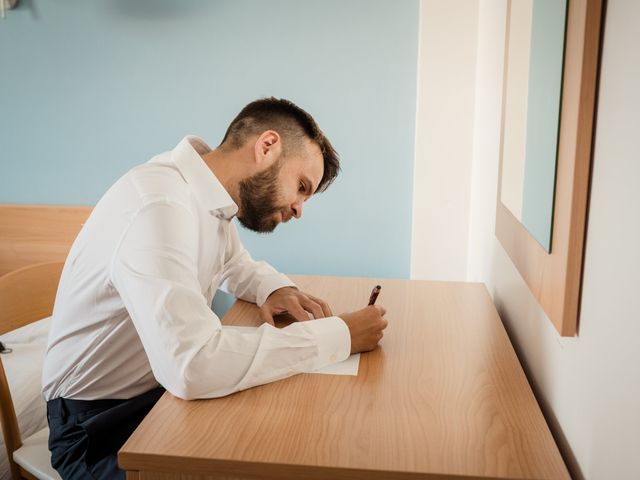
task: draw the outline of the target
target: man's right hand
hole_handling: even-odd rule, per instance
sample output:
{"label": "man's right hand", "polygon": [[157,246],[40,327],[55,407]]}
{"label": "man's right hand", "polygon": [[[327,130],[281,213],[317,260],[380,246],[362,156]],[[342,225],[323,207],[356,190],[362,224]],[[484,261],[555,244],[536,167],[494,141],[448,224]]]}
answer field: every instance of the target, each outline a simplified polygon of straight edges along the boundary
{"label": "man's right hand", "polygon": [[351,337],[351,354],[374,350],[383,336],[383,330],[388,326],[388,321],[383,317],[387,311],[381,306],[376,305],[374,306],[368,306],[360,310],[354,312],[342,314],[338,316],[347,324]]}

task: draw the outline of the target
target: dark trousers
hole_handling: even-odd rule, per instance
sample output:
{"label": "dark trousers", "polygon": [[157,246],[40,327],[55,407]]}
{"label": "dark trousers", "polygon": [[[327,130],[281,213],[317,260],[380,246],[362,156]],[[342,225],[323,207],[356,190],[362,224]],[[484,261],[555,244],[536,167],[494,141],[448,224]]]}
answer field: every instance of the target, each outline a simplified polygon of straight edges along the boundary
{"label": "dark trousers", "polygon": [[157,388],[127,400],[113,400],[109,399],[88,401],[59,398],[47,402],[47,415],[50,430],[48,447],[52,455],[51,459],[52,465],[65,480],[76,479],[125,479],[125,473],[117,466],[117,452],[166,390]]}

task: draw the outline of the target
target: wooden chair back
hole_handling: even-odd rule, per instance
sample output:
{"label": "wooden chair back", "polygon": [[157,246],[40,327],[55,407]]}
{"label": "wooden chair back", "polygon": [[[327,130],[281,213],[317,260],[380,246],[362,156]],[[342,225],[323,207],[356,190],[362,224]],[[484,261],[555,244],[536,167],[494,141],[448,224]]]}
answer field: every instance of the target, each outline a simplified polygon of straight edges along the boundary
{"label": "wooden chair back", "polygon": [[[39,263],[38,264],[21,268],[6,274],[0,277],[0,335],[49,316],[52,314],[57,289],[63,266],[63,262]],[[13,460],[13,452],[22,445],[22,440],[16,414],[4,368],[0,357],[0,420],[13,478],[22,478],[25,474]]]}
{"label": "wooden chair back", "polygon": [[24,205],[0,204],[0,276],[26,266],[46,262],[64,261],[67,256],[73,242],[92,211],[92,207],[57,205]]}

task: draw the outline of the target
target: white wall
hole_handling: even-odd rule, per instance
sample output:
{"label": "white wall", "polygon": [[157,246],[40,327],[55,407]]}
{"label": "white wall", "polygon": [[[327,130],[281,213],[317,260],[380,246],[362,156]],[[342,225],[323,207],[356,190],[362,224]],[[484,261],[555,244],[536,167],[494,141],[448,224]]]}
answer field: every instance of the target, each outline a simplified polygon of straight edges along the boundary
{"label": "white wall", "polygon": [[[500,108],[505,1],[481,0],[479,4],[476,108],[470,202],[468,279],[486,283],[554,430],[575,476],[592,480],[640,479],[640,297],[638,277],[640,270],[640,76],[640,27],[640,3],[636,0],[609,0],[606,21],[586,250],[579,336],[575,338],[560,338],[495,237],[495,206],[498,163]],[[460,180],[466,183],[466,174]]]}
{"label": "white wall", "polygon": [[411,278],[423,279],[460,280],[465,278],[467,265],[470,170],[473,144],[473,118],[478,1],[474,0],[422,0],[420,4],[420,31],[418,93],[416,128],[416,159],[414,169],[414,186],[411,263]]}

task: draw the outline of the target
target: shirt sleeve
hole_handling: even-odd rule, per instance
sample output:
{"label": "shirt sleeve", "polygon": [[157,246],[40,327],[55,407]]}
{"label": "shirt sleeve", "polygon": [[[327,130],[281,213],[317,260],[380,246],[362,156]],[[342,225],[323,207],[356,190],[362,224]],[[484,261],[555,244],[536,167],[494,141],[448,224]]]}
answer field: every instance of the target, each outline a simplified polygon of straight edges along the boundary
{"label": "shirt sleeve", "polygon": [[255,262],[242,244],[235,225],[232,221],[229,226],[229,235],[222,275],[220,279],[220,289],[241,299],[255,303],[259,306],[263,305],[270,294],[277,289],[295,285],[288,277],[278,272],[270,265],[263,261]]}
{"label": "shirt sleeve", "polygon": [[295,323],[281,330],[266,323],[254,330],[246,331],[224,327],[207,303],[198,280],[197,258],[199,233],[198,219],[184,204],[166,201],[159,201],[146,205],[136,212],[122,237],[111,261],[111,282],[121,297],[141,340],[156,380],[174,395],[186,399],[217,397],[321,367],[348,358],[350,351],[350,339],[347,325],[338,317]]}

